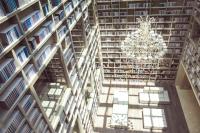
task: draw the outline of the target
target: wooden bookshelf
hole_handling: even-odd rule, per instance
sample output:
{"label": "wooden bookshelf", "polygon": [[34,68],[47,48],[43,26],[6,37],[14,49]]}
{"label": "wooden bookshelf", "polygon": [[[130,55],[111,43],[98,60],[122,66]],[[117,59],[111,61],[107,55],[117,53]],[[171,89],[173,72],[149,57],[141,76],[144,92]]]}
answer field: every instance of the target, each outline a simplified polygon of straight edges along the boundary
{"label": "wooden bookshelf", "polygon": [[199,36],[200,26],[198,13],[200,12],[200,8],[199,6],[200,2],[196,0],[195,3],[194,9],[194,13],[191,18],[190,21],[190,29],[188,35],[185,40],[185,45],[184,50],[182,54],[182,58],[181,63],[182,64],[187,76],[189,80],[196,98],[200,106],[200,103],[200,65],[200,54],[199,56],[200,48]]}
{"label": "wooden bookshelf", "polygon": [[[170,0],[156,1],[137,0],[135,1],[127,0],[123,1],[101,0],[97,1],[98,12],[98,16],[100,31],[102,49],[103,63],[104,68],[105,78],[109,79],[122,80],[132,80],[136,79],[147,80],[174,80],[176,76],[176,72],[180,61],[180,58],[184,44],[185,37],[188,31],[190,17],[193,12],[194,0],[184,1],[179,0],[177,1],[168,1]],[[138,25],[135,19],[139,17],[147,15],[156,19],[156,31],[162,34],[165,42],[167,46],[168,50],[167,54],[162,58],[158,59],[156,63],[150,62],[138,62],[127,58],[121,50],[121,42],[125,39],[126,35],[130,33],[136,29]]]}
{"label": "wooden bookshelf", "polygon": [[[102,66],[102,60],[100,44],[100,35],[97,17],[96,4],[95,0],[63,0],[55,2],[57,0],[30,0],[19,7],[18,6],[11,12],[6,12],[4,16],[0,16],[0,27],[3,27],[0,33],[0,64],[4,67],[11,68],[11,64],[7,63],[10,59],[14,61],[13,74],[6,74],[7,70],[1,69],[1,76],[6,76],[6,80],[2,80],[0,84],[0,115],[0,132],[4,133],[8,130],[14,129],[18,132],[24,131],[48,133],[56,133],[73,131],[77,120],[84,124],[87,123],[87,126],[80,130],[87,132],[93,132],[92,119],[84,119],[83,123],[83,117],[78,117],[84,108],[88,106],[85,100],[85,91],[88,84],[92,84],[95,94],[94,101],[98,101],[96,97],[100,95],[101,85],[103,79]],[[91,77],[95,77],[97,80],[91,80]],[[16,128],[15,121],[19,121]],[[22,88],[13,88],[18,85]],[[91,115],[88,111],[87,113],[88,117]],[[23,81],[23,84],[18,81]],[[11,96],[16,95],[17,97]]]}

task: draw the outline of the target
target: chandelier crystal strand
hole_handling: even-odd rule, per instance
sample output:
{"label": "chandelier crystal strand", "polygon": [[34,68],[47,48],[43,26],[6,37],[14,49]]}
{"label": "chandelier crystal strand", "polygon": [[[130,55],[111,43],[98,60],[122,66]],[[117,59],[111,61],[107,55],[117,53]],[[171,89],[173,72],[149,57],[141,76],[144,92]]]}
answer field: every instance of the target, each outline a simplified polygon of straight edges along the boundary
{"label": "chandelier crystal strand", "polygon": [[159,58],[163,56],[166,52],[167,48],[166,44],[165,44],[162,36],[153,30],[151,26],[153,22],[154,23],[155,23],[155,19],[148,16],[144,18],[141,18],[143,17],[137,18],[137,22],[139,22],[139,28],[135,31],[128,35],[122,43],[122,50],[126,55],[126,56],[130,58],[131,57],[135,59],[146,59],[144,60],[150,59]]}

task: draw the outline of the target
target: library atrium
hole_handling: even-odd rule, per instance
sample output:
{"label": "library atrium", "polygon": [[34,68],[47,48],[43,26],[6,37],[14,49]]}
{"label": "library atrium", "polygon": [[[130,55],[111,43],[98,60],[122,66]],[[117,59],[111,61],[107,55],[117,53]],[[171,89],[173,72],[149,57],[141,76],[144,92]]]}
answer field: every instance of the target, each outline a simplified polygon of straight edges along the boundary
{"label": "library atrium", "polygon": [[200,133],[200,11],[200,0],[0,0],[0,133]]}

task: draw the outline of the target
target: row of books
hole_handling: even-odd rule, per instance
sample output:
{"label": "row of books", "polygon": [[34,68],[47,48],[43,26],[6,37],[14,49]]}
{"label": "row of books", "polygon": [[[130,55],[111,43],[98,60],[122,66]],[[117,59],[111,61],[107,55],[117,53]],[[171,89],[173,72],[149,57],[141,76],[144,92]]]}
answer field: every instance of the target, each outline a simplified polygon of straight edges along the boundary
{"label": "row of books", "polygon": [[14,11],[19,7],[20,7],[26,4],[31,3],[29,2],[34,0],[3,0],[1,1],[0,2],[0,16],[5,16],[5,15]]}
{"label": "row of books", "polygon": [[0,0],[0,5],[1,11],[3,14],[4,15],[8,13],[10,13],[14,11],[18,8],[17,3],[15,0],[2,0],[1,2]]}
{"label": "row of books", "polygon": [[60,40],[67,32],[67,27],[64,25],[62,26],[58,29],[58,36]]}
{"label": "row of books", "polygon": [[151,3],[129,3],[128,6],[129,8],[133,8],[144,7],[151,7]]}
{"label": "row of books", "polygon": [[72,2],[75,8],[75,6],[80,2],[77,0],[73,0]]}
{"label": "row of books", "polygon": [[31,81],[31,79],[35,76],[36,72],[36,70],[34,66],[32,65],[34,64],[30,64],[26,65],[26,67],[24,69],[24,73],[25,71],[26,77],[29,78],[27,79]]}
{"label": "row of books", "polygon": [[16,51],[16,53],[18,60],[21,62],[19,63],[24,63],[28,58],[30,54],[27,46],[23,46],[19,47]]}
{"label": "row of books", "polygon": [[175,23],[174,28],[184,28],[185,29],[189,28],[189,24],[176,24]]}
{"label": "row of books", "polygon": [[[166,7],[179,6],[183,6],[176,2],[172,2],[158,3],[157,5],[153,3],[147,3],[149,2],[145,3],[141,3],[142,2],[138,3],[130,3],[128,4],[128,8],[144,8],[148,7],[146,8],[151,7]],[[104,9],[117,8],[120,6],[116,4],[109,5],[109,4],[107,5],[98,5],[98,9]],[[194,4],[194,2],[188,1],[186,5],[189,6],[193,6]]]}
{"label": "row of books", "polygon": [[61,22],[61,21],[64,17],[64,11],[62,10],[60,10],[56,12],[54,17],[53,17],[55,25],[56,24],[57,24]]}
{"label": "row of books", "polygon": [[126,37],[127,33],[126,31],[112,31],[114,32],[110,31],[101,31],[100,34],[103,35],[125,35]]}
{"label": "row of books", "polygon": [[189,32],[185,31],[171,31],[171,34],[174,35],[179,35],[184,36]]}
{"label": "row of books", "polygon": [[42,50],[40,50],[38,54],[37,54],[35,58],[36,60],[37,67],[40,68],[46,59],[47,59],[51,52],[52,48],[52,46],[51,45],[47,45],[43,47]]}
{"label": "row of books", "polygon": [[28,124],[27,123],[23,125],[20,130],[21,132],[22,133],[31,133],[32,130]]}
{"label": "row of books", "polygon": [[25,113],[28,112],[28,111],[33,103],[34,101],[33,97],[31,96],[33,95],[25,95],[21,101],[19,105],[21,108]]}
{"label": "row of books", "polygon": [[[126,18],[119,18],[121,19],[117,18],[110,19],[108,18],[102,18],[100,19],[99,20],[99,21],[101,24],[105,23],[109,23],[113,22],[114,24],[118,23],[117,24],[120,22],[132,22],[130,23],[135,22]],[[171,18],[170,21],[177,22],[181,22],[179,23],[183,22],[186,23],[184,22],[188,22],[188,17],[186,18]],[[158,18],[157,20],[162,23],[166,22],[164,18]],[[167,24],[171,24],[169,23],[164,23]],[[167,22],[169,22],[168,19]],[[102,26],[104,25],[100,25]]]}
{"label": "row of books", "polygon": [[9,86],[6,90],[5,93],[4,91],[0,98],[0,103],[1,107],[5,109],[9,109],[15,102],[17,99],[21,94],[24,91],[25,87],[25,83],[23,78],[16,78]]}
{"label": "row of books", "polygon": [[72,12],[73,9],[72,4],[73,3],[69,2],[65,4],[64,7],[65,12],[67,16],[68,16],[70,12]]}
{"label": "row of books", "polygon": [[36,32],[34,36],[30,38],[29,39],[28,41],[30,46],[33,51],[37,46],[39,44],[44,40],[46,36],[52,32],[54,24],[52,20],[51,20],[47,22],[41,27],[41,29],[37,32]]}
{"label": "row of books", "polygon": [[0,131],[2,130],[2,132],[10,133],[14,133],[17,129],[23,119],[23,117],[22,113],[18,110],[14,111],[6,124],[6,127],[5,128],[1,128]]}
{"label": "row of books", "polygon": [[86,1],[82,1],[81,4],[81,9],[84,10],[85,9],[87,5]]}
{"label": "row of books", "polygon": [[1,40],[3,45],[6,46],[15,42],[21,37],[22,33],[20,29],[18,24],[11,24],[11,25],[3,30],[0,31],[0,38]]}
{"label": "row of books", "polygon": [[16,69],[16,67],[15,62],[13,58],[9,58],[5,60],[3,60],[5,61],[0,64],[0,84],[2,84],[6,82],[14,73]]}
{"label": "row of books", "polygon": [[110,9],[111,7],[111,6],[107,4],[108,5],[97,5],[98,9]]}
{"label": "row of books", "polygon": [[172,37],[174,36],[170,37],[170,41],[179,41],[184,40],[184,37]]}
{"label": "row of books", "polygon": [[35,11],[28,15],[24,18],[21,20],[21,23],[24,31],[26,31],[33,27],[42,17],[41,12],[38,10]]}
{"label": "row of books", "polygon": [[0,1],[0,17],[2,17],[6,15],[6,13],[5,13],[3,5],[2,5]]}
{"label": "row of books", "polygon": [[39,133],[43,133],[45,125],[46,125],[46,121],[45,123],[44,119],[40,120],[40,121],[37,127],[36,126],[36,131]]}
{"label": "row of books", "polygon": [[169,43],[168,46],[171,47],[181,47],[181,43]]}
{"label": "row of books", "polygon": [[41,114],[38,108],[33,108],[33,109],[30,114],[29,116],[29,120],[32,125],[35,126],[36,122],[40,115]]}
{"label": "row of books", "polygon": [[17,0],[18,2],[19,7],[20,7],[29,3],[34,0]]}
{"label": "row of books", "polygon": [[60,4],[61,2],[61,0],[52,0],[50,1],[52,5],[52,6],[56,6]]}
{"label": "row of books", "polygon": [[188,22],[189,20],[189,18],[187,17],[175,17],[170,19],[173,21],[180,22]]}
{"label": "row of books", "polygon": [[160,6],[164,7],[168,7],[169,5],[169,7],[173,6],[177,6],[176,5],[177,2],[163,2],[165,3],[160,3]]}

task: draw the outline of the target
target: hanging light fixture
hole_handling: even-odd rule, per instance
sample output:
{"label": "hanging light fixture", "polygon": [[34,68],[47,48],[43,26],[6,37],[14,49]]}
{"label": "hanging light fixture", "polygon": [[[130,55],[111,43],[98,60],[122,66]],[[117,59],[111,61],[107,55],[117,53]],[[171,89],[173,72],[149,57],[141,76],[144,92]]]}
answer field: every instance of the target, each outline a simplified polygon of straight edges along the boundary
{"label": "hanging light fixture", "polygon": [[144,17],[146,18],[139,17],[141,18],[137,18],[137,20],[139,23],[139,28],[135,29],[137,30],[128,35],[122,43],[121,50],[125,53],[127,57],[139,60],[146,60],[157,59],[161,57],[166,53],[167,49],[167,47],[162,36],[152,29],[152,23],[155,23],[155,19],[148,16]]}

